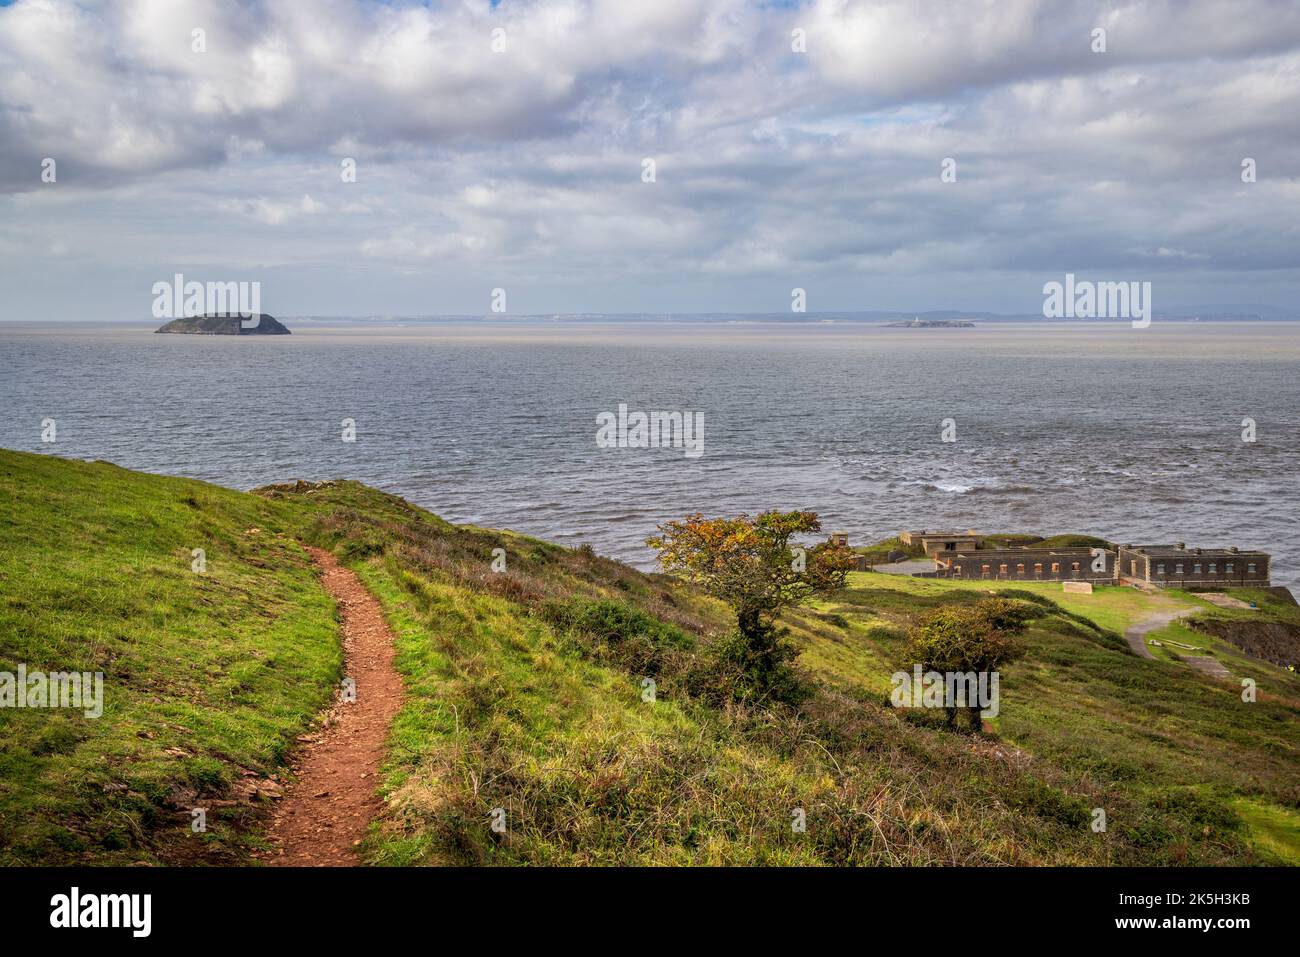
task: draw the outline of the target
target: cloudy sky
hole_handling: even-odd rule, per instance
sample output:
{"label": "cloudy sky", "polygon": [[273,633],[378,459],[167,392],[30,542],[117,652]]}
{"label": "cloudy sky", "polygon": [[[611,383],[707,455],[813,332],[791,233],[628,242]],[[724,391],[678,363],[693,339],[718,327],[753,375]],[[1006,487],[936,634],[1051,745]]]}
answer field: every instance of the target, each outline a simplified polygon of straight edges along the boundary
{"label": "cloudy sky", "polygon": [[[809,310],[965,308],[1037,313],[1044,283],[1069,271],[1087,279],[1152,281],[1157,309],[1208,303],[1300,304],[1300,11],[1294,0],[1185,3],[1024,0],[742,2],[738,0],[470,0],[429,4],[338,0],[15,0],[0,10],[0,319],[149,319],[153,284],[180,272],[197,281],[260,280],[265,311],[280,315],[485,314],[493,287],[506,288],[509,312],[789,311],[792,287],[806,288]],[[1254,159],[1257,182],[1242,182],[1243,159]],[[941,179],[944,158],[955,159],[956,182]],[[56,182],[41,181],[45,159],[55,160]],[[346,159],[356,161],[356,182],[341,176]]]}

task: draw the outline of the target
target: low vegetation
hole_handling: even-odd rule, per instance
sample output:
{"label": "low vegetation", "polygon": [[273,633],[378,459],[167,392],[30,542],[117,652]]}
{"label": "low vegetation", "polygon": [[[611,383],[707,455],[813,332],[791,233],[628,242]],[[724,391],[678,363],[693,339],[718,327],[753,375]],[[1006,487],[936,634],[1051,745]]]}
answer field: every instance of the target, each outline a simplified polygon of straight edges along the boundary
{"label": "low vegetation", "polygon": [[[296,537],[297,509],[202,483],[140,474],[107,465],[0,451],[0,670],[104,672],[104,715],[90,720],[77,710],[0,708],[0,864],[244,861],[253,850],[266,803],[249,798],[278,791],[277,775],[296,737],[330,698],[342,664],[334,611]],[[207,832],[193,835],[191,811],[206,808]]]}
{"label": "low vegetation", "polygon": [[[988,676],[998,672],[1009,663],[1023,656],[1026,648],[1017,640],[1029,621],[1045,613],[1033,604],[994,597],[984,599],[972,605],[948,605],[927,613],[912,631],[905,655],[906,663],[913,664],[922,671],[945,675]],[[983,731],[981,711],[985,708],[972,688],[964,688],[960,701],[955,693],[943,705],[950,727],[954,724],[959,708],[964,708],[972,731]]]}
{"label": "low vegetation", "polygon": [[[401,500],[349,482],[283,485],[249,495],[92,464],[0,452],[3,543],[0,547],[0,670],[22,663],[105,670],[108,705],[101,720],[47,711],[0,710],[0,859],[9,862],[249,861],[286,754],[331,694],[340,673],[334,612],[299,544],[332,548],[378,596],[394,629],[408,698],[393,727],[382,784],[384,807],[361,851],[369,864],[1231,864],[1297,861],[1299,688],[1293,675],[1258,661],[1260,699],[1247,705],[1233,684],[1211,680],[1174,660],[1137,660],[1118,632],[1141,613],[1121,588],[1072,597],[1036,585],[989,590],[968,584],[854,572],[843,589],[782,613],[804,694],[790,700],[754,699],[726,644],[737,634],[734,610],[695,586],[519,535],[450,524]],[[940,610],[970,609],[993,597],[1023,611],[1023,656],[1004,669],[999,715],[978,735],[948,729],[945,712],[889,706],[890,675],[910,662],[909,635]],[[185,803],[199,799],[218,811],[207,835],[190,834]],[[194,547],[207,548],[207,575],[189,571]],[[1105,809],[1107,830],[1094,832],[1095,808]],[[496,548],[506,552],[505,571],[491,568]],[[498,808],[506,814],[504,832],[490,827]]]}

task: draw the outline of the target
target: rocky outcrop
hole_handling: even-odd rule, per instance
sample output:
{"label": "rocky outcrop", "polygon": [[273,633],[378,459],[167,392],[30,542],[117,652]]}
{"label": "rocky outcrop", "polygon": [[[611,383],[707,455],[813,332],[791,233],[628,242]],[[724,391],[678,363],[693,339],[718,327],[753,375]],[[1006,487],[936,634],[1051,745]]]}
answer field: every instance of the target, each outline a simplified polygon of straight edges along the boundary
{"label": "rocky outcrop", "polygon": [[207,335],[290,335],[290,330],[270,315],[258,313],[250,317],[242,317],[237,314],[215,314],[174,319],[156,330],[157,333],[200,334]]}
{"label": "rocky outcrop", "polygon": [[1197,618],[1192,623],[1196,629],[1230,643],[1252,657],[1284,667],[1300,664],[1300,626],[1295,623],[1263,620],[1226,619],[1212,618]]}

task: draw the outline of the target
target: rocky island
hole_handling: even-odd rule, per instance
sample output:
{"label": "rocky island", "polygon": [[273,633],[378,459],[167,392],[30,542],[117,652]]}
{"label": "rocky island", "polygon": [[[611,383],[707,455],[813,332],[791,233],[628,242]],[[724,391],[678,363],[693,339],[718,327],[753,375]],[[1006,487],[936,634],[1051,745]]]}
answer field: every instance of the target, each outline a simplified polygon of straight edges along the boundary
{"label": "rocky island", "polygon": [[256,313],[250,316],[242,316],[238,314],[214,314],[173,319],[158,329],[155,333],[168,333],[214,335],[290,335],[290,330],[269,314]]}

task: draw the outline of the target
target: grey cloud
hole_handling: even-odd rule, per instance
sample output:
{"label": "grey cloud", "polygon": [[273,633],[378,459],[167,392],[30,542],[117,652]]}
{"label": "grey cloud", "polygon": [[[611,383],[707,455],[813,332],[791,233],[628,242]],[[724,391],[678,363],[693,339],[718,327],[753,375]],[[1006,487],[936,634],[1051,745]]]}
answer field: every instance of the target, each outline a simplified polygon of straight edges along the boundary
{"label": "grey cloud", "polygon": [[[0,12],[0,280],[22,287],[25,274],[59,276],[61,261],[106,271],[125,263],[165,276],[178,260],[216,270],[264,268],[281,277],[285,301],[378,298],[366,311],[478,311],[480,291],[505,281],[527,284],[537,304],[589,294],[585,308],[639,310],[648,285],[713,298],[678,306],[705,309],[752,302],[754,283],[779,292],[802,282],[835,291],[826,308],[851,308],[863,284],[934,301],[936,275],[986,296],[1002,276],[1020,276],[1001,298],[968,307],[1023,309],[1037,274],[1089,270],[1237,283],[1265,273],[1276,289],[1296,289],[1300,189],[1300,9],[1289,3],[1076,3],[1023,0],[993,4],[812,2],[792,8],[687,0],[649,4],[566,2],[444,5],[260,2],[22,0]],[[58,189],[40,184],[41,157],[59,159]],[[1108,29],[1108,53],[1088,51],[1089,29]],[[340,183],[340,158],[358,160],[358,183]],[[790,29],[808,29],[808,54],[790,51]],[[1240,182],[1242,157],[1258,160],[1259,183]],[[207,29],[208,53],[190,52],[190,29]],[[942,158],[957,159],[958,182],[939,182]],[[640,182],[642,158],[656,159],[657,183]],[[507,53],[490,50],[494,26],[506,29]],[[350,282],[332,297],[300,285]],[[50,249],[35,271],[22,258]]]}

